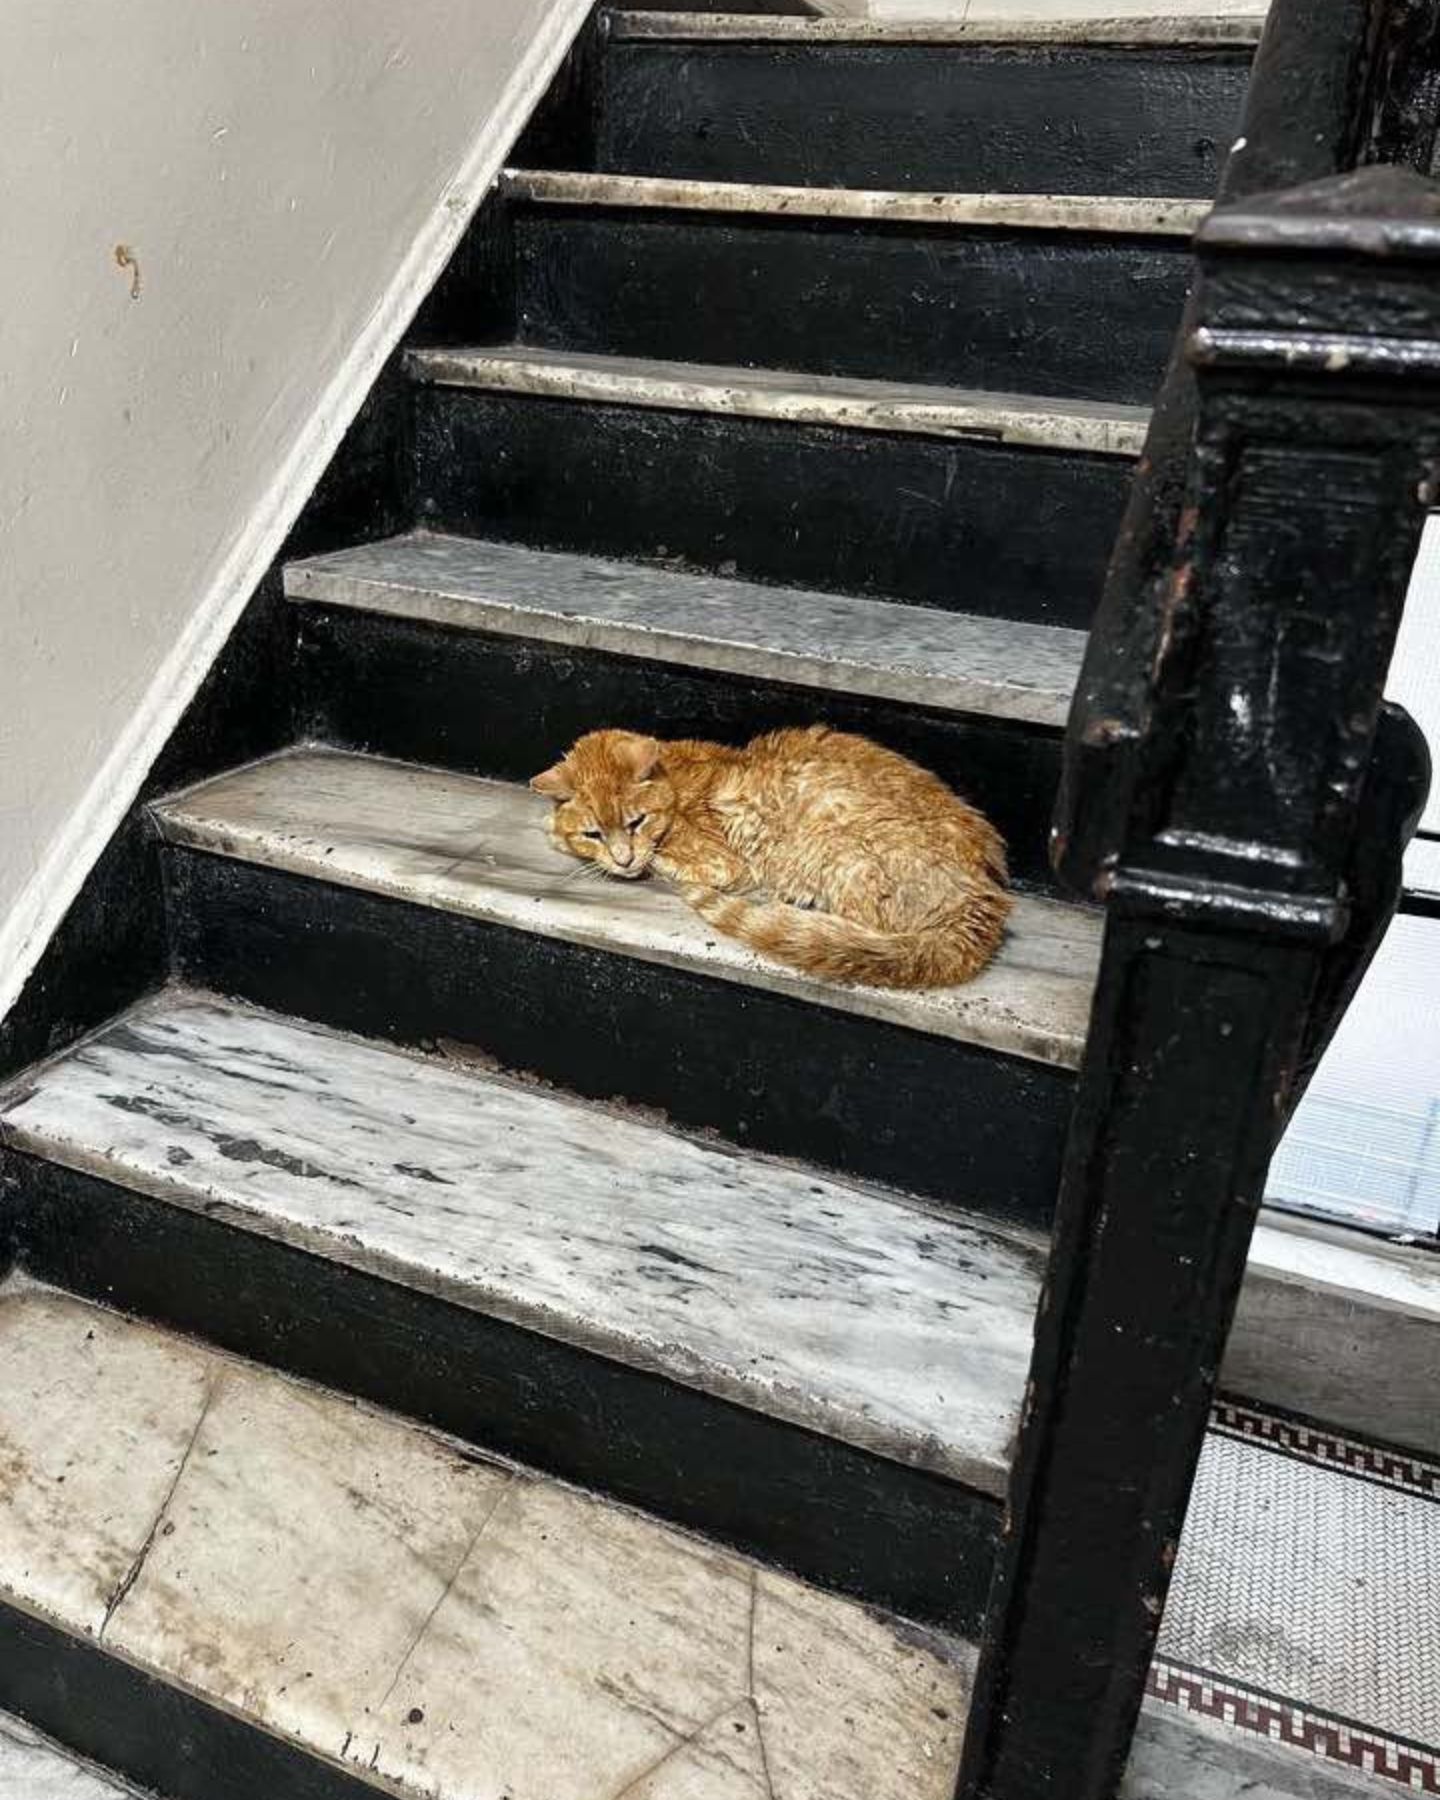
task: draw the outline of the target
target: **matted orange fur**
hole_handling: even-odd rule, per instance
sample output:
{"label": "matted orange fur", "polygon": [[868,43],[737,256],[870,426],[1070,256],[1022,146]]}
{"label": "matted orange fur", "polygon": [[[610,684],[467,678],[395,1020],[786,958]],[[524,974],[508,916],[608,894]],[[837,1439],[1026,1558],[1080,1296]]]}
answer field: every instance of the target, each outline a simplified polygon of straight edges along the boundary
{"label": "matted orange fur", "polygon": [[[1009,910],[1004,844],[992,825],[934,775],[871,740],[817,726],[762,735],[741,749],[700,741],[663,741],[619,729],[589,733],[530,786],[556,802],[549,827],[555,845],[618,878],[635,879],[652,871],[679,884],[688,902],[718,930],[803,971],[842,981],[906,989],[950,985],[974,978],[996,954]],[[744,890],[763,890],[768,900],[742,898]]]}

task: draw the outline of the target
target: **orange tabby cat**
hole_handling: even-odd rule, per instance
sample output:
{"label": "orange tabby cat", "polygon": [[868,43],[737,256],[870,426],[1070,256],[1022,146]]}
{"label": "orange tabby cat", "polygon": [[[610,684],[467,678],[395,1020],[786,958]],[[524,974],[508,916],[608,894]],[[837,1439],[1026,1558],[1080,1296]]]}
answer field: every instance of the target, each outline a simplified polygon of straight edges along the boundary
{"label": "orange tabby cat", "polygon": [[[867,739],[819,726],[773,732],[737,749],[700,741],[665,741],[621,730],[596,731],[581,738],[564,758],[530,785],[556,802],[549,829],[557,846],[619,878],[634,879],[652,871],[680,883],[690,905],[722,932],[801,970],[843,981],[899,988],[938,986],[966,981],[982,971],[999,946],[1010,907],[1003,842],[988,821],[931,773]],[[756,888],[774,897],[761,903],[735,895]]]}

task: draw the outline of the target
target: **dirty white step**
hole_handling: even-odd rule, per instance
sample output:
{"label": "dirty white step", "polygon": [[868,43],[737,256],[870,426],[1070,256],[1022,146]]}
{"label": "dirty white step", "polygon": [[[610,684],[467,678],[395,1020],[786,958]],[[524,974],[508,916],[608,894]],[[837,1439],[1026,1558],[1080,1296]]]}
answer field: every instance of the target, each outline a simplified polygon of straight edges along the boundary
{"label": "dirty white step", "polygon": [[772,1160],[696,1141],[550,1092],[199,995],[169,989],[36,1074],[0,1112],[0,1142],[442,1298],[996,1495],[1003,1495],[1027,1370],[1042,1267],[1041,1241]]}
{"label": "dirty white step", "polygon": [[52,1744],[20,1720],[0,1713],[0,1800],[150,1800],[136,1789]]}
{"label": "dirty white step", "polygon": [[[0,1433],[8,1495],[0,1514],[0,1647],[10,1614],[38,1617],[201,1703],[399,1800],[853,1800],[951,1800],[969,1699],[974,1650],[897,1624],[615,1506],[499,1462],[487,1462],[414,1425],[15,1278],[0,1288]],[[1397,1786],[1148,1702],[1119,1800],[1356,1800]],[[12,1800],[117,1800],[130,1789],[72,1763],[22,1729],[0,1725],[0,1796]]]}
{"label": "dirty white step", "polygon": [[1142,452],[1150,415],[1148,407],[1100,401],[1061,399],[777,370],[762,370],[519,346],[413,349],[405,354],[405,367],[414,378],[432,384],[652,409],[697,412],[848,429],[948,438],[971,438],[1024,446],[1133,458]]}
{"label": "dirty white step", "polygon": [[287,564],[284,589],[292,599],[611,652],[616,654],[967,713],[1057,726],[1065,722],[1087,638],[1077,630],[789,588],[439,534],[416,533]]}
{"label": "dirty white step", "polygon": [[1052,1064],[1078,1066],[1099,962],[1102,919],[1090,910],[1038,898],[1019,897],[1001,953],[981,977],[961,987],[919,992],[840,986],[768,961],[712,930],[666,883],[576,879],[580,865],[553,849],[545,828],[549,804],[520,785],[317,748],[302,748],[232,771],[156,805],[152,812],[167,841],[755,988]]}
{"label": "dirty white step", "polygon": [[510,200],[545,205],[651,209],[982,228],[1189,238],[1212,207],[1209,200],[1008,193],[928,192],[824,188],[809,186],[573,171],[511,169],[502,174],[501,190]]}
{"label": "dirty white step", "polygon": [[384,1792],[434,1800],[589,1800],[619,1794],[638,1800],[949,1800],[968,1698],[969,1654],[900,1632],[866,1612],[613,1506],[455,1448],[414,1426],[43,1289],[14,1284],[0,1292],[0,1436],[10,1502],[0,1512],[0,1601],[38,1615]]}
{"label": "dirty white step", "polygon": [[[1094,30],[1113,21],[1127,23],[1157,15],[1155,0],[810,0],[817,12],[853,22],[866,22],[926,31],[947,30],[957,23],[983,25],[988,29],[1033,24]],[[1269,0],[1168,0],[1163,14],[1178,21],[1242,19],[1263,26]]]}
{"label": "dirty white step", "polygon": [[766,42],[799,45],[967,45],[1024,48],[1100,47],[1136,50],[1247,47],[1258,42],[1266,13],[1251,0],[1240,0],[1228,10],[1223,0],[1173,0],[1173,9],[1159,10],[1148,0],[1131,12],[1136,0],[1085,0],[1085,4],[1060,7],[1025,6],[1009,11],[962,3],[947,8],[938,0],[913,0],[909,10],[901,14],[897,0],[891,16],[819,17],[667,11],[612,11],[606,15],[611,38],[618,41]]}

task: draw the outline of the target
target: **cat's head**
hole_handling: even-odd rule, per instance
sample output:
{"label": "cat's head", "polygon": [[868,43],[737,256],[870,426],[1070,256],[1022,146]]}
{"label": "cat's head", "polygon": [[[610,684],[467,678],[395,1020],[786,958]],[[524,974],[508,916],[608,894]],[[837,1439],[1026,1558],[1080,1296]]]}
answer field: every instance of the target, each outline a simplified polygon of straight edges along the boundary
{"label": "cat's head", "polygon": [[597,864],[604,872],[629,880],[646,874],[672,822],[675,793],[662,768],[662,746],[651,737],[621,730],[604,730],[583,735],[561,761],[532,779],[531,788],[556,802],[549,827],[554,842],[572,855]]}

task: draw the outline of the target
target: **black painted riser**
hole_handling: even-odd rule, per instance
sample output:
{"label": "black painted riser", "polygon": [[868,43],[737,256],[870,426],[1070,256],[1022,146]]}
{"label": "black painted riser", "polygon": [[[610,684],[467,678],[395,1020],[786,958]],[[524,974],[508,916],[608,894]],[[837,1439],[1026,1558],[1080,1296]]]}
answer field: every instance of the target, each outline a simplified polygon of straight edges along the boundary
{"label": "black painted riser", "polygon": [[616,172],[864,188],[1208,196],[1215,188],[1220,158],[1234,135],[1249,66],[1248,52],[1141,52],[1099,49],[1033,52],[938,46],[736,45],[612,42],[600,62],[598,167]]}
{"label": "black painted riser", "polygon": [[302,736],[392,758],[516,781],[528,780],[585,731],[619,724],[665,737],[707,737],[737,745],[764,731],[819,722],[873,737],[930,768],[987,811],[1008,842],[1012,874],[1032,886],[1051,887],[1045,841],[1059,772],[1060,737],[1052,730],[791,686],[610,654],[337,609],[301,608],[300,713]]}
{"label": "black painted riser", "polygon": [[316,1760],[303,1751],[114,1658],[89,1639],[79,1638],[0,1602],[0,1711],[19,1717],[70,1750],[118,1773],[155,1800],[375,1800],[377,1788]]}
{"label": "black painted riser", "polygon": [[1094,609],[1134,466],[1126,459],[952,440],[433,387],[418,394],[417,442],[421,523],[440,529],[607,556],[662,560],[757,579],[1085,628]]}
{"label": "black painted riser", "polygon": [[1051,1216],[1073,1081],[1066,1071],[759,990],[224,858],[172,848],[166,855],[175,973],[197,985],[369,1037],[418,1046],[449,1039],[580,1096],[642,1104],[684,1128],[713,1130],[730,1141],[925,1195],[937,1201],[1044,1228]]}
{"label": "black painted riser", "polygon": [[767,367],[1061,397],[1148,403],[1163,373],[1190,279],[1190,255],[1185,239],[936,228],[541,206],[519,209],[514,220],[521,338],[536,345],[727,365]]}
{"label": "black painted riser", "polygon": [[12,1154],[6,1164],[19,1223],[20,1263],[34,1278],[197,1336],[239,1355],[355,1396],[495,1453],[608,1494],[875,1605],[974,1636],[980,1625],[998,1537],[1000,1503],[964,1487],[314,1255],[42,1161]]}

